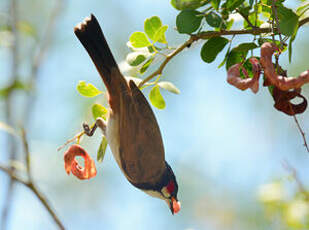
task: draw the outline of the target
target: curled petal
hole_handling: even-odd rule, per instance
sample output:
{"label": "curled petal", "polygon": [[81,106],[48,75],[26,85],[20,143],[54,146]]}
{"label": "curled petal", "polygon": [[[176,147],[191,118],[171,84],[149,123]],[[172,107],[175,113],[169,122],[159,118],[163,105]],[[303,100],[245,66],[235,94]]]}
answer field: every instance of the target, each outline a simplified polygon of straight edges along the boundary
{"label": "curled petal", "polygon": [[[80,145],[74,144],[69,147],[69,148],[64,154],[65,169],[68,175],[70,172],[78,178],[82,180],[85,179],[89,179],[96,176],[97,171],[96,170],[95,164],[93,160],[86,151]],[[84,158],[85,164],[84,168],[80,165],[79,165],[75,158],[76,156],[80,156]]]}
{"label": "curled petal", "polygon": [[299,88],[305,84],[309,82],[309,70],[305,71],[295,78],[293,77],[287,77],[277,74],[274,66],[272,62],[272,55],[273,55],[275,51],[279,51],[276,45],[272,43],[268,42],[267,42],[262,45],[261,50],[261,55],[260,62],[264,70],[264,74],[267,79],[268,84],[273,85],[280,89],[281,90],[286,91],[290,89]]}
{"label": "curled petal", "polygon": [[228,73],[227,82],[232,85],[241,90],[245,90],[249,88],[255,93],[257,93],[259,88],[259,78],[261,70],[260,69],[259,61],[255,58],[250,58],[250,63],[252,64],[253,78],[250,78],[245,68],[242,68],[242,73],[247,77],[243,80],[240,76],[240,72],[239,70],[242,65],[240,64],[242,63],[238,63],[234,65],[229,68]]}
{"label": "curled petal", "polygon": [[[301,90],[302,89],[295,89],[291,91],[283,91],[275,87],[273,90],[273,97],[275,101],[274,107],[278,110],[283,112],[288,115],[292,116],[293,115],[302,113],[306,110],[307,106],[307,101],[305,97],[300,94]],[[294,104],[289,101],[297,97],[302,98],[302,102],[298,104]]]}

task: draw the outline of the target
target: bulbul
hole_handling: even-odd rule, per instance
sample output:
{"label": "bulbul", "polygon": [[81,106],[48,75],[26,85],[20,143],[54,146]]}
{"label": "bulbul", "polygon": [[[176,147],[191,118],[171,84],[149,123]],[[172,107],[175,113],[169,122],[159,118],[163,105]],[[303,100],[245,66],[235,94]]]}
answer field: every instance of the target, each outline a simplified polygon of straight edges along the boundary
{"label": "bulbul", "polygon": [[92,135],[97,127],[101,128],[107,140],[115,159],[126,178],[134,186],[152,196],[165,200],[168,204],[172,214],[177,213],[180,209],[180,203],[177,198],[178,186],[173,170],[165,160],[165,156],[163,143],[159,127],[154,114],[148,102],[142,93],[132,80],[128,81],[123,77],[113,56],[97,20],[94,15],[92,15],[74,28],[74,32],[88,53],[96,67],[106,87],[108,96],[109,108],[109,114],[106,122],[100,118],[97,119],[94,127],[90,130],[89,126],[85,124],[84,129],[88,135]]}

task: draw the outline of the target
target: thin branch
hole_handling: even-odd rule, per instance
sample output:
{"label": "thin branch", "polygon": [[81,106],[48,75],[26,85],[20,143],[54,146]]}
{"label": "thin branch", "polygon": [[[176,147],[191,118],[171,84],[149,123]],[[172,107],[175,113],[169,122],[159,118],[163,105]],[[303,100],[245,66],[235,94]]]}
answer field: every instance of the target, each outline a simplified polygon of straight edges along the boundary
{"label": "thin branch", "polygon": [[273,0],[272,3],[272,12],[274,13],[276,24],[278,34],[279,34],[280,44],[281,48],[280,46],[281,49],[283,44],[282,37],[279,26],[279,22],[276,3],[277,0]]}
{"label": "thin branch", "polygon": [[8,167],[6,167],[2,165],[0,165],[0,170],[6,173],[9,177],[18,182],[26,186],[28,186],[28,181],[25,180],[17,176],[16,177],[15,171],[12,170]]}
{"label": "thin branch", "polygon": [[24,148],[26,167],[27,173],[29,180],[30,181],[32,181],[31,164],[30,161],[30,157],[29,146],[26,138],[26,134],[24,129],[22,129],[22,140]]}
{"label": "thin branch", "polygon": [[255,28],[259,28],[257,27],[256,26],[252,24],[247,15],[246,15],[238,9],[236,9],[236,12],[240,14],[250,27]]}
{"label": "thin branch", "polygon": [[297,118],[296,119],[296,115],[293,115],[293,117],[298,129],[302,136],[304,143],[305,149],[306,147],[307,152],[309,152],[309,150],[305,135],[305,134],[300,125]]}
{"label": "thin branch", "polygon": [[[13,43],[11,49],[12,58],[11,71],[11,77],[10,75],[11,84],[13,84],[17,81],[18,77],[19,61],[18,63],[19,47],[19,36],[17,27],[18,19],[18,4],[16,0],[11,0],[10,10],[11,18],[9,24],[11,25],[13,37]],[[9,215],[13,197],[14,193],[14,181],[10,178],[8,186],[6,190],[5,198],[5,202],[2,210],[1,217],[1,229],[5,230],[7,226],[8,215]],[[6,120],[9,125],[13,126],[12,109],[13,103],[13,95],[14,89],[9,91],[5,101],[5,111]],[[16,143],[14,138],[10,135],[8,135],[7,140],[8,155],[9,161],[13,161],[16,157]],[[11,170],[15,170],[12,167]]]}
{"label": "thin branch", "polygon": [[139,88],[143,86],[145,83],[149,81],[156,76],[162,74],[163,70],[169,61],[175,56],[187,47],[189,47],[194,41],[198,40],[198,38],[194,36],[191,36],[189,40],[188,40],[180,46],[174,51],[171,54],[167,55],[167,56],[158,69],[142,81],[138,86]]}
{"label": "thin branch", "polygon": [[[186,47],[190,47],[191,44],[196,41],[202,39],[209,39],[213,37],[231,35],[249,35],[247,34],[258,35],[264,33],[271,33],[273,29],[273,28],[269,27],[270,28],[256,28],[244,30],[231,30],[225,31],[227,30],[219,31],[212,31],[202,32],[198,34],[192,35],[191,35],[189,39],[170,54],[169,54],[158,68],[157,70],[156,70],[142,81],[138,86],[138,87],[142,87],[143,85],[151,80],[156,76],[162,74],[163,71],[168,62],[175,56],[185,49]],[[309,22],[309,17],[304,19],[299,22],[299,27],[300,27]],[[275,31],[278,32],[278,28],[274,28],[274,32]]]}
{"label": "thin branch", "polygon": [[56,214],[51,207],[46,197],[39,191],[37,187],[33,182],[32,180],[28,180],[28,181],[21,178],[14,173],[16,172],[12,170],[8,167],[7,167],[0,165],[0,170],[4,172],[13,180],[22,184],[31,190],[36,196],[44,206],[51,216],[59,228],[59,229],[64,230],[65,230],[65,228],[60,220]]}

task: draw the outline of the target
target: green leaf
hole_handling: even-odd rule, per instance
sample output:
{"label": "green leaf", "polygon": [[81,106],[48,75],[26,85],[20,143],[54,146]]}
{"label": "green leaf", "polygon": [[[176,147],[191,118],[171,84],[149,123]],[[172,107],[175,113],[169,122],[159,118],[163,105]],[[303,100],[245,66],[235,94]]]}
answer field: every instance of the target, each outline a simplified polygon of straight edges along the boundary
{"label": "green leaf", "polygon": [[248,52],[250,50],[254,49],[258,47],[254,42],[249,42],[251,43],[244,43],[240,44],[234,48],[233,49],[234,51],[241,52]]}
{"label": "green leaf", "polygon": [[99,104],[94,104],[92,107],[92,113],[93,117],[95,120],[99,117],[104,118],[102,119],[106,120],[106,118],[108,111],[105,107]]}
{"label": "green leaf", "polygon": [[148,37],[152,40],[154,40],[155,33],[159,30],[162,25],[161,19],[157,16],[152,16],[154,17],[147,18],[144,23],[144,29]]}
{"label": "green leaf", "polygon": [[220,1],[222,0],[211,0],[211,5],[212,5],[214,9],[218,10],[220,5]]}
{"label": "green leaf", "polygon": [[168,26],[166,25],[163,26],[158,29],[160,30],[157,30],[154,36],[153,43],[154,41],[154,43],[158,41],[158,42],[163,43],[167,43],[165,35],[165,33],[168,28]]}
{"label": "green leaf", "polygon": [[252,8],[254,1],[255,0],[249,0],[250,9],[251,8]]}
{"label": "green leaf", "polygon": [[208,63],[210,63],[214,61],[217,56],[224,48],[229,41],[229,40],[223,37],[215,37],[211,38],[207,41],[206,41],[201,50],[201,53],[200,53],[202,60]]}
{"label": "green leaf", "polygon": [[288,50],[289,57],[289,61],[291,64],[292,56],[292,44],[295,39],[296,35],[295,33],[294,36],[293,34],[291,38],[290,38]]}
{"label": "green leaf", "polygon": [[[253,24],[252,25],[259,27],[262,25],[263,21],[260,20],[258,15],[257,17],[255,12],[252,13],[250,13],[248,17],[249,21]],[[250,27],[246,20],[244,20],[243,24],[245,29],[250,28],[251,28],[251,25]]]}
{"label": "green leaf", "polygon": [[102,91],[98,90],[95,86],[90,83],[86,84],[86,82],[84,81],[79,81],[78,86],[77,84],[77,89],[79,93],[83,96],[88,97],[94,97],[102,93]]}
{"label": "green leaf", "polygon": [[240,77],[244,79],[245,78],[247,78],[247,76],[244,75],[242,69],[243,68],[247,71],[248,75],[248,77],[252,78],[253,78],[253,71],[252,64],[250,62],[250,58],[248,58],[243,64],[240,68],[239,70],[240,74]]}
{"label": "green leaf", "polygon": [[280,4],[277,8],[278,13],[279,23],[280,32],[285,35],[287,36],[291,36],[295,34],[298,28],[299,20],[299,16],[290,9],[285,7],[281,5]]}
{"label": "green leaf", "polygon": [[226,30],[230,30],[233,25],[234,21],[234,19],[230,19],[226,24]]}
{"label": "green leaf", "polygon": [[233,65],[241,62],[246,58],[247,54],[247,52],[242,52],[236,51],[233,49],[232,49],[227,58],[226,63],[226,68],[227,70]]}
{"label": "green leaf", "polygon": [[132,66],[137,66],[146,60],[146,56],[143,54],[139,52],[131,52],[133,53],[129,53],[126,58],[127,63]]}
{"label": "green leaf", "polygon": [[206,19],[206,23],[207,22],[209,26],[217,28],[219,28],[223,23],[224,22],[220,16],[214,12],[212,12],[208,13],[205,17]]}
{"label": "green leaf", "polygon": [[159,109],[164,109],[166,105],[163,97],[162,96],[158,85],[157,85],[153,87],[150,92],[149,96],[150,102],[151,100],[152,105]]}
{"label": "green leaf", "polygon": [[225,7],[230,11],[232,11],[242,4],[245,0],[227,0],[225,4]]}
{"label": "green leaf", "polygon": [[195,10],[183,10],[177,15],[176,22],[177,29],[179,33],[183,33],[190,34],[197,30],[200,26],[202,20],[202,16],[201,13]]}
{"label": "green leaf", "polygon": [[162,81],[157,84],[159,87],[169,91],[170,92],[176,94],[180,94],[180,90],[172,83],[167,81]]}
{"label": "green leaf", "polygon": [[99,147],[97,154],[97,160],[100,164],[103,160],[106,152],[107,144],[108,144],[107,140],[105,136],[103,136],[102,140]]}
{"label": "green leaf", "polygon": [[140,72],[142,75],[145,71],[146,73],[146,71],[149,67],[151,63],[152,63],[154,58],[152,56],[142,67],[140,70]]}
{"label": "green leaf", "polygon": [[136,48],[141,48],[146,47],[150,45],[151,45],[151,44],[146,35],[144,32],[135,32],[130,36],[129,40],[132,46]]}
{"label": "green leaf", "polygon": [[174,8],[178,10],[193,9],[195,9],[207,4],[208,2],[209,4],[210,0],[171,0],[171,3]]}

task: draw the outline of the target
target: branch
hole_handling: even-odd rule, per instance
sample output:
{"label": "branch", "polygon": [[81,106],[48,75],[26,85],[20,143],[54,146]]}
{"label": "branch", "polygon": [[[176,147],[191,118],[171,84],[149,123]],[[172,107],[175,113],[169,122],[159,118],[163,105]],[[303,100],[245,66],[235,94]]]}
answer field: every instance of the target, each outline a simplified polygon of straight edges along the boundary
{"label": "branch", "polygon": [[[18,75],[19,63],[18,59],[19,51],[19,36],[17,27],[18,21],[18,2],[15,0],[11,1],[10,9],[11,19],[9,23],[12,29],[13,38],[13,43],[11,49],[12,58],[11,71],[10,75],[11,85],[13,85],[18,79]],[[14,193],[14,180],[10,179],[6,190],[5,199],[1,215],[1,224],[0,229],[6,229],[8,216],[10,212],[10,207]],[[14,88],[11,88],[9,91],[5,101],[5,113],[6,121],[9,125],[13,125],[12,110],[12,106],[14,105],[13,96]],[[13,161],[16,157],[16,143],[14,138],[10,135],[8,135],[7,139],[8,157],[9,161]],[[12,167],[11,170],[15,170]]]}
{"label": "branch", "polygon": [[[198,33],[200,34],[191,35],[189,39],[170,54],[169,54],[158,68],[158,69],[151,74],[142,81],[138,86],[138,87],[142,87],[143,85],[151,80],[156,76],[162,74],[163,71],[168,62],[175,56],[185,49],[186,47],[190,47],[192,43],[201,39],[209,39],[213,37],[219,36],[234,35],[249,35],[247,34],[257,35],[265,33],[271,33],[273,30],[270,26],[269,28],[257,28],[241,30],[231,30],[225,31],[227,30],[219,31],[209,31]],[[309,17],[299,21],[299,27],[300,27],[309,22]],[[274,28],[274,31],[278,33],[278,29]]]}
{"label": "branch", "polygon": [[188,47],[195,41],[199,39],[191,35],[190,39],[180,46],[174,51],[171,54],[167,55],[165,59],[156,71],[154,72],[149,76],[142,81],[138,86],[139,88],[156,76],[162,74],[163,70],[169,61],[175,56],[187,47]]}
{"label": "branch", "polygon": [[22,184],[31,190],[36,196],[44,206],[60,229],[63,230],[65,229],[63,225],[60,220],[51,207],[51,206],[48,201],[43,194],[39,191],[37,187],[33,182],[32,180],[26,180],[21,178],[15,174],[14,170],[13,170],[8,167],[7,167],[0,165],[0,170],[4,172],[13,180],[17,182]]}
{"label": "branch", "polygon": [[305,149],[306,147],[307,152],[309,152],[309,150],[305,135],[305,134],[299,123],[297,118],[296,115],[293,115],[294,120],[300,133],[302,136],[304,143]]}
{"label": "branch", "polygon": [[4,172],[9,176],[11,180],[15,182],[16,181],[22,184],[28,188],[33,192],[43,205],[51,216],[59,228],[59,229],[63,230],[65,229],[62,223],[59,218],[53,210],[46,197],[39,190],[37,186],[36,186],[32,177],[31,170],[30,154],[29,150],[29,146],[28,142],[26,138],[26,134],[24,130],[22,130],[22,141],[24,149],[26,165],[26,172],[28,179],[28,180],[23,179],[16,175],[16,169],[11,166],[12,167],[7,167],[0,165],[0,170]]}
{"label": "branch", "polygon": [[238,9],[236,9],[236,12],[240,14],[250,27],[255,28],[259,28],[257,27],[251,23],[251,22],[248,17],[249,16],[247,16],[242,12]]}

